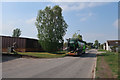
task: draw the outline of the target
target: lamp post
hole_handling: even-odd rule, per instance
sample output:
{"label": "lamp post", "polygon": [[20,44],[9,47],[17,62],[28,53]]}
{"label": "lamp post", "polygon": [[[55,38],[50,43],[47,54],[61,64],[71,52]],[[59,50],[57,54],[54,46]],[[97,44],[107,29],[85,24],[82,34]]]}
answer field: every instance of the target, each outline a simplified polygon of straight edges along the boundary
{"label": "lamp post", "polygon": [[80,33],[80,30],[77,30],[76,32],[77,36],[79,31]]}

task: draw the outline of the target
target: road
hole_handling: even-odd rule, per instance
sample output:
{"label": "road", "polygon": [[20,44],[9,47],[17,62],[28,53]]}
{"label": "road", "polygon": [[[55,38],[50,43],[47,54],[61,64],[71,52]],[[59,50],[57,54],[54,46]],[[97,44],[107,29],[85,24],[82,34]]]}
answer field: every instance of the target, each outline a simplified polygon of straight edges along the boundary
{"label": "road", "polygon": [[96,60],[96,55],[97,51],[94,49],[90,50],[89,49],[88,53],[85,54],[79,57],[68,56],[63,58],[44,59],[40,59],[26,58],[11,58],[11,59],[7,57],[3,56],[2,69],[2,75],[3,73],[2,77],[5,78],[92,78],[93,74],[94,65]]}

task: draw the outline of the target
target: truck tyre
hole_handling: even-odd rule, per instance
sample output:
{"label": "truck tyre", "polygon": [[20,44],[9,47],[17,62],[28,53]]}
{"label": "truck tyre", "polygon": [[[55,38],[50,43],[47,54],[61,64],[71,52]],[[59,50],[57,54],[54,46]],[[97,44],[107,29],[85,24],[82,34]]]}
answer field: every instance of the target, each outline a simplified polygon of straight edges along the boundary
{"label": "truck tyre", "polygon": [[81,54],[85,54],[85,50],[84,52]]}

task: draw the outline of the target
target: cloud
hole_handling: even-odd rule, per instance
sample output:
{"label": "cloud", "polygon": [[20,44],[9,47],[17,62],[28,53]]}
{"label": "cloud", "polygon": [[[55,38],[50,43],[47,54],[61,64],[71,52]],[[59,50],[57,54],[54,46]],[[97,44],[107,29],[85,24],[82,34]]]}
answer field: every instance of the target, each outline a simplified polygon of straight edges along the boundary
{"label": "cloud", "polygon": [[118,24],[120,23],[120,19],[118,19],[114,21],[113,26],[117,28],[118,30]]}
{"label": "cloud", "polygon": [[87,17],[84,17],[79,20],[81,21],[86,21],[87,19]]}
{"label": "cloud", "polygon": [[25,23],[32,25],[30,24],[34,24],[36,20],[36,17],[34,17],[25,21],[27,22]]}
{"label": "cloud", "polygon": [[92,7],[101,6],[106,4],[108,3],[102,2],[97,3],[99,2],[92,2],[88,4],[88,7]]}
{"label": "cloud", "polygon": [[73,11],[74,10],[75,11],[82,10],[86,8],[91,8],[104,5],[107,4],[109,3],[103,3],[105,2],[101,3],[103,2],[96,3],[98,2],[88,2],[90,3],[86,2],[82,2],[78,3],[80,2],[76,3],[74,2],[72,3],[58,3],[62,8],[64,11]]}
{"label": "cloud", "polygon": [[91,17],[92,15],[93,17],[93,13],[90,12],[81,16],[83,17],[79,20],[81,21],[85,21]]}
{"label": "cloud", "polygon": [[94,14],[92,13],[88,13],[88,16],[92,16]]}
{"label": "cloud", "polygon": [[78,4],[77,2],[76,6],[74,3],[69,3],[67,4],[62,4],[61,6],[64,11],[71,11],[76,10],[80,10],[84,9],[85,5],[85,3],[82,3]]}

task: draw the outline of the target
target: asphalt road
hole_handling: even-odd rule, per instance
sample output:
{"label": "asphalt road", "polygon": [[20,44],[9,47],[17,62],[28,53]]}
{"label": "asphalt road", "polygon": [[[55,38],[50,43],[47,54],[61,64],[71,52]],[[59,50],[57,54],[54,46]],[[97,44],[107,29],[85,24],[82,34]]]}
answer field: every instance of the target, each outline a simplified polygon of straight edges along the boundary
{"label": "asphalt road", "polygon": [[19,58],[9,57],[3,56],[2,69],[2,75],[3,73],[2,77],[5,78],[92,78],[93,74],[94,65],[96,60],[96,55],[97,51],[95,49],[91,49],[93,50],[90,50],[85,54],[79,57],[68,56],[63,58],[44,59],[40,59],[26,58]]}

